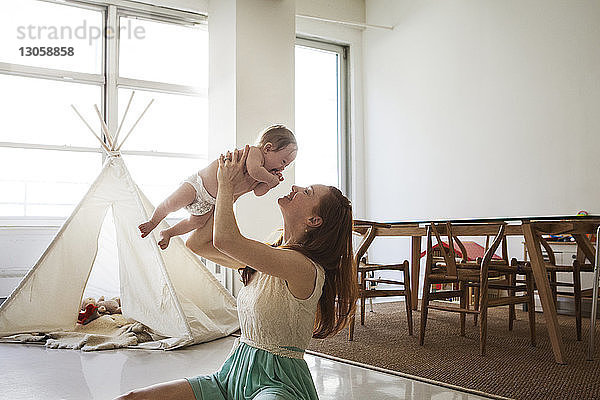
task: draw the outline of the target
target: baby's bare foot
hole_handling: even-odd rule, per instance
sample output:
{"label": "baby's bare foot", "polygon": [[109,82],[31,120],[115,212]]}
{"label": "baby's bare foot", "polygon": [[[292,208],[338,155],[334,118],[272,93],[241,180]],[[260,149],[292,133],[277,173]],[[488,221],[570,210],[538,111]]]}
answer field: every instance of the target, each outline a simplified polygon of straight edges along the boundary
{"label": "baby's bare foot", "polygon": [[149,221],[144,223],[138,226],[139,229],[141,233],[141,237],[143,238],[147,236],[158,224],[153,222],[151,220]]}
{"label": "baby's bare foot", "polygon": [[164,250],[168,247],[170,240],[171,236],[164,231],[161,231],[160,233],[161,239],[158,243],[159,247],[163,250]]}

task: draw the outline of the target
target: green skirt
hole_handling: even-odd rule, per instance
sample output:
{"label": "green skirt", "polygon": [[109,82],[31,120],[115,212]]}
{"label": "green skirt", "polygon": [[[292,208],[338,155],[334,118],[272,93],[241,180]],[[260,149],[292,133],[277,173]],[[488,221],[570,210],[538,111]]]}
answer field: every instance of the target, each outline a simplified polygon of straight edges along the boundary
{"label": "green skirt", "polygon": [[279,356],[264,350],[253,347],[245,343],[240,343],[224,363],[220,370],[210,375],[199,376],[187,379],[193,390],[197,400],[246,400],[253,399],[260,400],[299,400],[318,400],[318,396],[309,370],[305,360]]}

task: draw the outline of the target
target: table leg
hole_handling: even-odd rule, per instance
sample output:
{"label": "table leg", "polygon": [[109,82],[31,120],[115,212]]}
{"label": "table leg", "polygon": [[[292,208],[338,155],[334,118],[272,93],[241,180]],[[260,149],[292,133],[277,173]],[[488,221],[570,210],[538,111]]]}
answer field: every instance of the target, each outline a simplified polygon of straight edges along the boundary
{"label": "table leg", "polygon": [[539,240],[530,223],[524,222],[522,226],[525,241],[530,257],[531,266],[541,302],[548,332],[556,362],[560,364],[566,364],[564,356],[564,348],[560,334],[556,309],[548,279],[547,272],[541,251]]}
{"label": "table leg", "polygon": [[417,310],[418,306],[419,279],[420,273],[421,246],[421,236],[412,236],[411,251],[411,284],[412,306],[413,310]]}

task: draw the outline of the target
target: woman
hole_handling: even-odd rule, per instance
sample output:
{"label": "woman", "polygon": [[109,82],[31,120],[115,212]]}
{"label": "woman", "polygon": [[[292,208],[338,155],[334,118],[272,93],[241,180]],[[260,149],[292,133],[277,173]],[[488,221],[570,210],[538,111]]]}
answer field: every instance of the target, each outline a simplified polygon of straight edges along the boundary
{"label": "woman", "polygon": [[283,234],[276,244],[271,246],[246,238],[239,231],[233,210],[235,184],[245,179],[243,168],[248,152],[248,146],[243,152],[236,151],[220,158],[217,178],[219,187],[214,214],[213,247],[198,249],[193,244],[203,239],[192,236],[188,242],[189,247],[210,259],[218,259],[222,265],[233,267],[246,266],[241,274],[245,285],[238,294],[238,310],[242,336],[237,340],[232,352],[219,371],[213,374],[169,382],[137,390],[119,398],[124,399],[290,399],[319,399],[303,355],[312,337],[324,338],[341,330],[354,312],[357,289],[352,266],[352,246],[351,239],[352,217],[350,201],[336,188],[320,185],[303,188],[293,186],[291,193],[277,200],[284,220]]}

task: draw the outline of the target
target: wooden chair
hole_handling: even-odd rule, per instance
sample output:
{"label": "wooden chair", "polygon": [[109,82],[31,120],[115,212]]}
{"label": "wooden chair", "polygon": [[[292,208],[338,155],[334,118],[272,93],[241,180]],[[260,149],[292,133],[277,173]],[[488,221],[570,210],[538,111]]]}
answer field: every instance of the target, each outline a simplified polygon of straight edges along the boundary
{"label": "wooden chair", "polygon": [[[360,244],[355,247],[355,263],[357,269],[358,296],[360,301],[361,325],[365,324],[365,311],[366,299],[371,299],[377,297],[404,296],[405,307],[407,315],[408,331],[409,335],[413,335],[412,309],[409,264],[407,260],[399,264],[389,264],[369,263],[364,255],[375,237],[375,225],[363,226],[365,225],[355,224],[353,234],[360,239]],[[382,271],[396,271],[403,275],[397,279],[386,279],[374,277],[375,273]],[[353,316],[350,322],[348,341],[353,341],[354,331],[355,317]],[[379,289],[378,284],[386,284],[403,286],[399,289]]]}
{"label": "wooden chair", "polygon": [[[576,322],[576,331],[577,341],[582,341],[582,325],[581,298],[591,296],[591,290],[582,290],[581,285],[581,272],[593,272],[593,265],[575,260],[572,265],[557,265],[555,254],[551,246],[541,235],[539,239],[541,246],[546,253],[547,257],[545,264],[555,304],[557,304],[557,299],[558,295],[567,296],[573,296]],[[513,263],[522,271],[531,271],[530,261],[518,261],[513,258]],[[560,281],[556,275],[560,272],[572,274],[572,282],[568,282]],[[573,292],[564,291],[564,288],[572,288]],[[523,280],[517,280],[519,283]]]}
{"label": "wooden chair", "polygon": [[[427,253],[425,277],[423,287],[423,298],[421,308],[421,320],[419,340],[419,344],[423,346],[429,309],[460,313],[460,335],[465,336],[465,320],[466,314],[480,315],[480,354],[485,356],[487,335],[487,312],[489,307],[493,307],[523,303],[533,307],[533,279],[530,272],[526,272],[527,283],[524,287],[510,284],[503,280],[496,282],[489,279],[513,273],[517,268],[501,260],[492,262],[492,257],[502,242],[505,230],[505,224],[500,224],[496,237],[484,256],[479,262],[475,263],[456,258],[454,243],[456,239],[452,233],[452,226],[449,222],[445,224],[445,235],[448,239],[448,249],[440,246],[443,256],[441,260],[434,259],[432,252],[432,234],[436,237],[438,244],[442,242],[438,229],[444,227],[440,224],[431,223],[427,231]],[[467,299],[469,287],[477,288],[479,292],[479,309],[469,309]],[[530,309],[529,318],[531,344],[535,347],[535,311]],[[461,303],[457,306],[430,304],[430,300],[447,300],[459,297]],[[502,296],[492,299],[488,298],[488,288],[493,288],[508,292],[508,296]],[[435,284],[452,284],[452,288],[432,292],[431,287]],[[516,295],[524,291],[526,295]]]}
{"label": "wooden chair", "polygon": [[[517,285],[516,275],[512,273],[508,273],[502,276],[496,276],[492,284],[496,289],[498,285],[505,285],[509,287],[509,293],[511,296],[515,296],[517,292],[513,287],[513,286]],[[492,258],[490,260],[490,265],[501,266],[510,264],[509,262],[506,236],[502,236],[501,246],[501,259],[499,260],[495,258],[495,254],[492,254]],[[516,318],[515,305],[510,303],[509,308],[508,330],[513,331],[513,323]],[[474,310],[479,310],[480,293],[478,285],[473,285],[472,289],[474,293]],[[485,253],[490,249],[490,238],[494,236],[486,235],[485,246]],[[454,237],[464,255],[466,250],[458,237]],[[473,314],[473,325],[477,326],[478,314]],[[477,258],[474,265],[478,268],[481,263],[482,258]],[[468,257],[463,257],[463,263],[469,264]],[[469,302],[471,299],[469,296]],[[498,278],[503,278],[503,280]]]}

